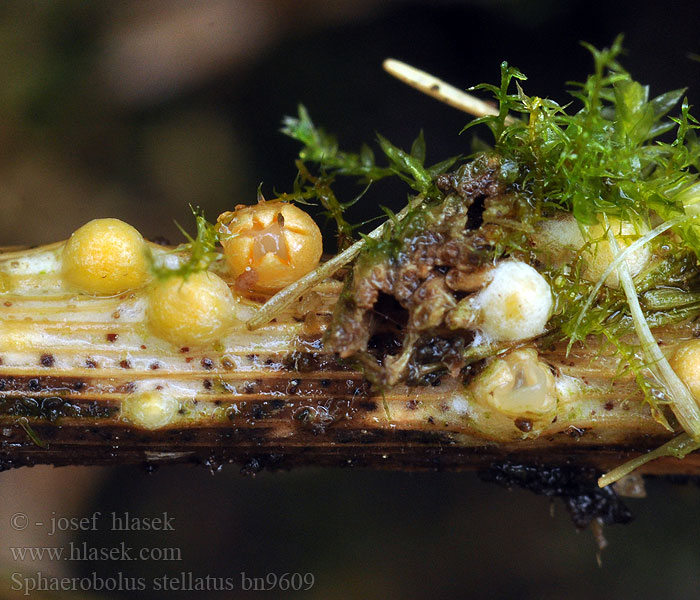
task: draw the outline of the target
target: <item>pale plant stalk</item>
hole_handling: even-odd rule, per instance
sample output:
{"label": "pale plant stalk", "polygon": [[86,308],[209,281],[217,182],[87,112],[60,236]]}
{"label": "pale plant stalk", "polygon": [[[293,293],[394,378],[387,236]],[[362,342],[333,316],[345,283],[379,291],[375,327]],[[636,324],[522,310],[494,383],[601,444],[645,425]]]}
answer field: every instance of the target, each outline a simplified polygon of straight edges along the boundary
{"label": "pale plant stalk", "polygon": [[[383,63],[383,69],[404,83],[441,102],[476,117],[491,116],[498,116],[499,112],[497,108],[491,104],[485,102],[473,95],[463,91],[432,75],[396,59],[388,58]],[[509,115],[504,122],[509,126],[517,121]]]}
{"label": "pale plant stalk", "polygon": [[598,479],[598,485],[602,488],[614,483],[650,462],[657,459],[665,457],[671,457],[679,459],[683,458],[688,454],[700,448],[700,442],[693,440],[687,433],[683,433],[659,447],[645,454],[643,454],[613,469]]}

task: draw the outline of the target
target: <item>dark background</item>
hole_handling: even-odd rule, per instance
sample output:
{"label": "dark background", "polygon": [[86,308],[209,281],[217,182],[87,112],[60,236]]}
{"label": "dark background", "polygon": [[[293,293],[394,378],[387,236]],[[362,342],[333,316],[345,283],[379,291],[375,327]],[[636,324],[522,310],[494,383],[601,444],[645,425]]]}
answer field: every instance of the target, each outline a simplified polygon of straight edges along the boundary
{"label": "dark background", "polygon": [[[149,236],[162,235],[179,242],[175,219],[192,230],[188,204],[202,207],[210,219],[239,203],[253,203],[259,182],[268,198],[292,187],[297,144],[278,133],[281,119],[303,102],[316,122],[337,135],[343,148],[354,150],[380,132],[398,145],[407,147],[421,128],[425,131],[429,162],[470,151],[471,137],[458,135],[468,117],[392,80],[380,68],[384,57],[400,58],[463,88],[485,81],[498,83],[500,61],[506,59],[528,75],[525,92],[566,102],[564,82],[584,79],[591,67],[590,55],[578,43],[583,39],[601,48],[625,33],[625,66],[655,94],[687,85],[691,105],[700,99],[699,25],[700,5],[696,2],[486,1],[456,2],[340,1],[5,2],[0,9],[0,245],[42,243],[63,239],[86,220],[101,216],[121,217]],[[129,510],[141,517],[165,511],[176,517],[176,533],[128,535],[130,546],[181,546],[186,561],[175,565],[155,562],[46,565],[47,571],[110,576],[119,571],[148,576],[184,571],[239,579],[241,571],[260,577],[269,573],[314,572],[317,585],[296,595],[312,598],[694,598],[700,590],[699,494],[696,486],[650,480],[648,499],[630,501],[636,522],[604,530],[610,544],[599,567],[591,531],[576,532],[559,501],[553,503],[522,491],[508,492],[468,474],[305,469],[243,478],[234,465],[213,476],[204,468],[173,467],[146,474],[143,469],[28,469],[0,475],[0,556],[5,556],[4,571],[36,570],[36,565],[16,565],[7,556],[6,544],[30,544],[30,532],[14,533],[6,526],[12,509],[73,515]],[[374,217],[377,204],[402,205],[405,193],[377,185],[354,216]],[[128,538],[103,529],[74,538],[95,545],[111,546]],[[239,591],[228,595],[186,594],[178,597],[239,597]]]}

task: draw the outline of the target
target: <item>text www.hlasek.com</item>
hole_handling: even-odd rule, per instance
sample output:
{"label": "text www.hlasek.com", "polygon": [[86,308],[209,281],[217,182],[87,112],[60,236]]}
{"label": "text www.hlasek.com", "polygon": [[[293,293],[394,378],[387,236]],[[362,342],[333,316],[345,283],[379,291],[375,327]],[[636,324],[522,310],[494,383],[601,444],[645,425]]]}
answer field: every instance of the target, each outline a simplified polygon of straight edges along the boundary
{"label": "text www.hlasek.com", "polygon": [[89,561],[183,561],[180,547],[149,547],[135,548],[128,546],[123,542],[116,546],[110,547],[90,547],[84,541],[81,545],[72,542],[66,547],[9,547],[14,561],[40,561],[44,560],[76,562]]}
{"label": "text www.hlasek.com", "polygon": [[232,591],[238,587],[243,591],[308,591],[314,586],[315,580],[313,573],[269,573],[263,577],[256,577],[241,571],[238,582],[232,577],[216,577],[209,575],[202,576],[187,572],[150,578],[126,575],[120,571],[115,576],[103,577],[94,572],[85,577],[57,577],[37,572],[32,574],[12,573],[11,578],[13,591],[20,591],[26,596],[30,596],[34,592],[58,591],[63,592],[106,592],[143,591],[148,590],[160,592]]}

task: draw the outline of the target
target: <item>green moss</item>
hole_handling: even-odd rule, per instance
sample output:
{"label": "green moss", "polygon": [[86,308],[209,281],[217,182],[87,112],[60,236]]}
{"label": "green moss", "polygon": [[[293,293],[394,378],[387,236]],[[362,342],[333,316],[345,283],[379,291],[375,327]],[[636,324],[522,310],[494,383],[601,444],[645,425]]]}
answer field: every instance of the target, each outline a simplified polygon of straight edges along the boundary
{"label": "green moss", "polygon": [[[383,165],[378,164],[373,150],[367,145],[363,145],[359,152],[355,153],[340,150],[334,137],[314,125],[305,107],[299,105],[297,117],[285,117],[282,132],[303,144],[297,164],[299,170],[293,192],[280,196],[284,199],[303,203],[318,202],[324,208],[326,216],[335,220],[337,227],[340,251],[353,241],[355,230],[364,223],[352,225],[345,220],[344,213],[348,208],[358,202],[372,183],[388,177],[396,177],[405,182],[410,189],[428,199],[442,196],[434,184],[437,176],[446,171],[457,161],[458,157],[452,157],[431,166],[425,165],[426,149],[425,139],[421,130],[408,152],[396,146],[378,133],[377,142],[387,164]],[[342,202],[334,194],[332,185],[338,177],[350,177],[365,189],[352,199]],[[311,174],[308,163],[317,164],[321,170],[319,175]]]}
{"label": "green moss", "polygon": [[[700,200],[700,191],[696,187],[700,150],[694,133],[699,123],[689,114],[687,99],[682,101],[679,117],[666,117],[682,98],[684,90],[673,90],[649,100],[648,87],[635,81],[616,60],[622,49],[620,37],[609,49],[599,50],[587,45],[594,58],[594,73],[570,90],[574,102],[564,107],[551,100],[527,95],[519,83],[527,77],[503,62],[500,87],[485,85],[475,87],[492,91],[499,104],[499,115],[475,120],[468,127],[481,123],[488,125],[494,136],[494,150],[519,168],[514,183],[520,193],[542,205],[553,203],[573,213],[582,224],[595,224],[600,213],[619,216],[627,220],[648,223],[651,210],[666,218],[685,213]],[[695,229],[685,227],[677,231],[697,253],[700,247]],[[506,127],[505,117],[513,113],[526,117]],[[664,142],[658,137],[675,129],[676,135],[672,143]],[[517,89],[511,90],[513,80]]]}
{"label": "green moss", "polygon": [[208,269],[211,264],[221,259],[223,254],[217,249],[219,241],[219,235],[217,226],[207,221],[204,214],[192,208],[195,217],[197,232],[194,239],[178,225],[183,234],[188,241],[176,248],[175,252],[186,254],[188,258],[177,267],[173,268],[157,263],[151,256],[151,270],[158,279],[163,279],[173,276],[178,276],[187,278],[190,274]]}

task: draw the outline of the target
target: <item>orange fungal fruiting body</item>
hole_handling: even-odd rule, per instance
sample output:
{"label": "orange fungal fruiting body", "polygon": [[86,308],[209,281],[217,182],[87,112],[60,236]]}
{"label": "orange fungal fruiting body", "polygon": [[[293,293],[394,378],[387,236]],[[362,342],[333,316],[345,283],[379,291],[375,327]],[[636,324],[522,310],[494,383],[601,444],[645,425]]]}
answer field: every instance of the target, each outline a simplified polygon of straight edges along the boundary
{"label": "orange fungal fruiting body", "polygon": [[311,271],[318,265],[322,252],[322,237],[319,228],[310,216],[295,205],[278,201],[264,201],[252,206],[239,206],[235,211],[222,214],[218,220],[221,241],[230,270],[237,281],[237,286],[245,291],[273,293],[296,281]]}

